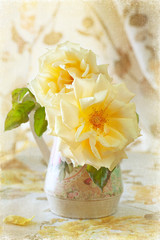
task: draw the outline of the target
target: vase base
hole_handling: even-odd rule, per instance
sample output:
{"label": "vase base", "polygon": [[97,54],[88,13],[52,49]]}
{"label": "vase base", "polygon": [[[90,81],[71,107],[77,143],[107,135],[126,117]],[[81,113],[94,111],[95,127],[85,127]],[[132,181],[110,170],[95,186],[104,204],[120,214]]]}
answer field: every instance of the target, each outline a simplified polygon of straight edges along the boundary
{"label": "vase base", "polygon": [[55,214],[59,216],[64,217],[78,219],[85,219],[100,218],[108,216],[113,214],[116,212],[119,200],[121,195],[111,197],[101,200],[86,200],[82,201],[78,200],[74,200],[62,199],[54,197],[46,192],[49,203],[51,211]]}

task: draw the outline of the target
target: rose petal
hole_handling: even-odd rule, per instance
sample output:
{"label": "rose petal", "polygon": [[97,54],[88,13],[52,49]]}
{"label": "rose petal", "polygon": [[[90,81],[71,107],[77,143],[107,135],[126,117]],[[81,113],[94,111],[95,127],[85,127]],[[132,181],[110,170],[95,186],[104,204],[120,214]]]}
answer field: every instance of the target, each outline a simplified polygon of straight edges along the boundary
{"label": "rose petal", "polygon": [[111,136],[104,136],[106,137],[99,136],[97,140],[98,141],[105,147],[110,148],[117,148],[120,144],[121,143],[120,139],[115,138]]}
{"label": "rose petal", "polygon": [[61,153],[61,155],[67,158],[72,159],[74,157],[72,152],[71,151],[70,146],[65,143],[61,138],[58,145],[58,149]]}
{"label": "rose petal", "polygon": [[81,142],[87,139],[89,139],[89,138],[93,133],[93,131],[89,131],[82,133],[77,137],[76,135],[76,140],[77,142]]}
{"label": "rose petal", "polygon": [[112,118],[111,123],[112,128],[116,129],[118,131],[124,135],[128,140],[129,142],[133,140],[133,139],[137,137],[138,133],[137,122],[137,120],[134,120],[130,118]]}
{"label": "rose petal", "polygon": [[94,91],[96,92],[94,93],[103,91],[105,90],[107,91],[111,90],[111,86],[108,80],[103,74],[99,74],[97,78]]}
{"label": "rose petal", "polygon": [[117,100],[123,101],[123,102],[127,103],[136,95],[134,94],[128,90],[128,89],[124,83],[120,83],[122,84],[118,84],[114,86],[114,87],[117,92]]}
{"label": "rose petal", "polygon": [[110,102],[109,106],[107,106],[107,111],[109,115],[111,115],[117,112],[117,111],[125,106],[123,102],[121,102],[116,99],[114,99],[114,100]]}
{"label": "rose petal", "polygon": [[91,134],[93,135],[93,131],[87,131],[87,128],[84,129],[84,122],[77,130],[75,136],[75,138],[76,142],[80,142],[85,140],[88,139]]}
{"label": "rose petal", "polygon": [[93,137],[95,136],[90,136],[89,141],[90,146],[93,153],[97,159],[101,159],[101,157],[95,145],[96,145],[96,138]]}
{"label": "rose petal", "polygon": [[84,110],[90,106],[94,104],[95,104],[95,97],[87,97],[89,98],[85,98],[79,99],[80,105],[82,110]]}
{"label": "rose petal", "polygon": [[56,136],[60,137],[66,141],[68,142],[72,142],[74,138],[75,134],[75,130],[73,128],[72,130],[67,127],[67,126],[63,124],[62,119],[61,117],[57,116],[55,118],[55,130]]}
{"label": "rose petal", "polygon": [[125,146],[123,145],[127,144],[128,140],[127,139],[123,134],[123,133],[120,132],[116,129],[110,126],[108,126],[109,131],[107,135],[109,138],[110,136],[118,140],[120,140],[122,146]]}
{"label": "rose petal", "polygon": [[105,167],[109,169],[111,171],[119,164],[122,159],[127,158],[127,156],[123,150],[122,151],[118,151],[113,153],[114,152],[109,152],[107,151],[102,153],[102,159],[101,164]]}
{"label": "rose petal", "polygon": [[60,106],[61,110],[62,120],[66,126],[67,126],[72,129],[73,128],[77,127],[79,123],[79,109],[75,106],[74,105],[67,102],[62,99],[60,102]]}
{"label": "rose petal", "polygon": [[86,76],[89,72],[89,68],[90,70],[89,64],[87,64],[86,68],[83,74],[82,73],[82,77],[86,77]]}
{"label": "rose petal", "polygon": [[34,216],[31,218],[27,218],[19,216],[14,215],[10,215],[6,217],[3,221],[4,223],[16,225],[22,226],[29,225],[34,217]]}
{"label": "rose petal", "polygon": [[105,64],[101,65],[98,66],[98,71],[106,76],[108,81],[111,82],[112,82],[112,78],[110,77],[108,73],[108,69],[109,65]]}
{"label": "rose petal", "polygon": [[79,144],[79,146],[77,148],[73,149],[72,150],[74,156],[76,160],[79,164],[80,165],[88,164],[95,163],[97,160],[97,158],[96,158],[91,150],[90,145],[88,142],[88,140],[86,140],[84,144],[85,145]]}
{"label": "rose petal", "polygon": [[88,79],[84,79],[76,78],[74,82],[74,91],[76,99],[84,98],[87,97],[92,96],[95,85],[95,80],[96,82],[95,78]]}
{"label": "rose petal", "polygon": [[86,63],[87,61],[90,67],[90,72],[98,73],[98,67],[96,61],[96,55],[90,50],[89,50],[86,55]]}
{"label": "rose petal", "polygon": [[122,107],[121,107],[117,109],[116,110],[115,112],[111,114],[112,116],[110,117],[119,118],[130,118],[137,119],[136,114],[136,109],[135,104],[131,102],[132,103],[123,104]]}

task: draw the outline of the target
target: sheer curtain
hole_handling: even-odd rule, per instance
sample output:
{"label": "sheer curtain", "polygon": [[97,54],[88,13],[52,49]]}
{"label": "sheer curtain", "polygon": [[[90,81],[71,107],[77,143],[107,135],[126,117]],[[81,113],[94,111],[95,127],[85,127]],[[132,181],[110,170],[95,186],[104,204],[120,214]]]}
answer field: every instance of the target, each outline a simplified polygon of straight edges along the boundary
{"label": "sheer curtain", "polygon": [[[47,1],[40,0],[36,1],[0,1],[0,22],[1,28],[0,51],[1,55],[0,90],[0,150],[2,154],[9,154],[33,144],[29,126],[27,124],[13,131],[4,133],[4,121],[7,113],[11,107],[11,92],[14,88],[26,86],[29,81],[34,78],[38,70],[38,58],[49,48],[55,47],[57,43],[68,41],[79,43],[83,47],[91,49],[98,55],[99,63],[109,63],[109,71],[115,82],[125,82],[129,89],[136,94],[134,100],[136,104],[140,120],[141,134],[137,141],[130,146],[128,150],[137,151],[144,151],[158,153],[159,149],[160,135],[160,103],[159,99],[160,75],[160,60],[159,56],[160,48],[159,40],[160,30],[159,26],[160,18],[160,4],[158,0],[148,1],[141,1],[131,0],[127,1],[117,0],[107,0],[81,1],[77,0],[55,1]],[[47,138],[48,143],[52,140]]]}

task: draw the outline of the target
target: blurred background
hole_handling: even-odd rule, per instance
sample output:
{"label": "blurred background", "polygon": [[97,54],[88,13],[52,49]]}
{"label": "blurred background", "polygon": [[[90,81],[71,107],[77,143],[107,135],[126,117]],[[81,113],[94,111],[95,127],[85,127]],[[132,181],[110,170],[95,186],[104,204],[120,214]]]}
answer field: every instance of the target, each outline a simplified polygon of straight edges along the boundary
{"label": "blurred background", "polygon": [[[8,132],[4,132],[4,122],[7,114],[11,107],[11,91],[16,88],[27,86],[27,83],[35,77],[38,71],[38,58],[49,48],[55,47],[56,44],[66,41],[78,43],[83,47],[93,50],[98,56],[98,63],[109,63],[109,71],[115,82],[125,82],[128,88],[136,94],[134,101],[137,107],[137,111],[139,115],[141,131],[142,136],[137,139],[128,149],[134,151],[158,153],[160,148],[160,87],[160,58],[158,55],[160,52],[160,2],[155,0],[149,1],[142,1],[130,0],[126,1],[118,0],[99,0],[91,1],[68,0],[62,1],[54,0],[46,1],[42,0],[28,1],[5,1],[1,0],[0,3],[0,76],[0,149],[1,155],[9,158],[13,154],[35,144],[31,134],[29,124],[22,125],[20,128]],[[45,136],[49,146],[52,144],[52,137]]]}

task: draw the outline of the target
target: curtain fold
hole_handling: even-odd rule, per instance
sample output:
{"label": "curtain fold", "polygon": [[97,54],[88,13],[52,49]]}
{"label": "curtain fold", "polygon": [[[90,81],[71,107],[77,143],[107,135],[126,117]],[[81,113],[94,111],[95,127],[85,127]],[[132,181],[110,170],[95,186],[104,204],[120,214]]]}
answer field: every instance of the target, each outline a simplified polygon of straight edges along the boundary
{"label": "curtain fold", "polygon": [[[138,113],[140,117],[141,136],[131,145],[129,150],[159,152],[160,132],[160,74],[160,30],[159,26],[160,18],[160,2],[155,0],[151,1],[137,1],[133,0],[125,1],[120,0],[84,1],[73,0],[59,1],[32,1],[1,1],[0,6],[1,11],[0,15],[1,37],[0,42],[1,66],[0,81],[0,151],[4,153],[15,151],[21,148],[28,146],[33,140],[29,129],[29,125],[23,126],[18,129],[11,132],[4,132],[4,123],[6,115],[11,107],[11,92],[14,88],[26,86],[27,82],[34,78],[38,69],[38,58],[49,48],[55,47],[57,43],[68,41],[79,43],[83,47],[91,49],[98,55],[98,63],[109,63],[109,71],[115,82],[125,82],[128,88],[136,94],[134,100],[136,104]],[[48,143],[52,140],[47,138]]]}

